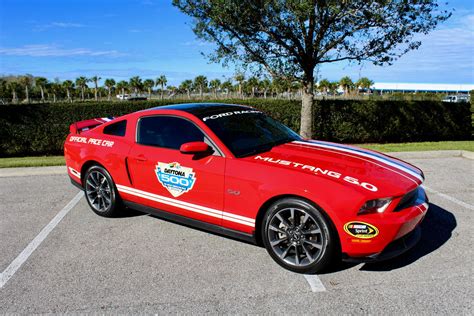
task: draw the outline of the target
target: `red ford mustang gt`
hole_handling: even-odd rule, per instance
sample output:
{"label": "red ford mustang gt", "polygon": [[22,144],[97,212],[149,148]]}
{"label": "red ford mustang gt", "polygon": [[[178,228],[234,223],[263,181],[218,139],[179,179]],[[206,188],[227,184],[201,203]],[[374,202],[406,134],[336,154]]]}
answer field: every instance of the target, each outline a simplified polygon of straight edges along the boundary
{"label": "red ford mustang gt", "polygon": [[407,250],[419,240],[420,230],[418,226],[428,210],[427,197],[421,185],[424,179],[422,171],[407,163],[380,153],[340,144],[304,139],[287,127],[254,108],[236,105],[218,104],[183,104],[154,108],[129,114],[115,119],[107,118],[72,123],[64,148],[68,171],[72,183],[84,190],[87,201],[94,212],[102,216],[114,216],[125,206],[189,225],[264,245],[273,259],[287,269],[302,273],[311,273],[319,271],[335,258],[365,262],[391,258]]}

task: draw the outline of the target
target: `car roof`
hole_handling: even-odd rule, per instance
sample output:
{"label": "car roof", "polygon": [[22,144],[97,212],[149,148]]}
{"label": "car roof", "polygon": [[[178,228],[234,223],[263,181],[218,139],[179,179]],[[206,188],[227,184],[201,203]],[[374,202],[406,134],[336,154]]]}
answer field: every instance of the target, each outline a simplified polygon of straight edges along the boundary
{"label": "car roof", "polygon": [[186,112],[201,118],[216,113],[220,113],[229,111],[244,110],[254,109],[248,106],[232,104],[218,103],[185,103],[183,104],[178,104],[163,106],[154,107],[144,111],[157,110],[178,110]]}

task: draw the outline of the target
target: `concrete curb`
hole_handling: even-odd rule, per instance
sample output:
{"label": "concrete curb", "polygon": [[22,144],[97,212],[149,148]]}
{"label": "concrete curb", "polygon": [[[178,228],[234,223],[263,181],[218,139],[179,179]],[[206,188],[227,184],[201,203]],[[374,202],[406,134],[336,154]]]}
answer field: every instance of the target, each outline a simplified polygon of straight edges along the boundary
{"label": "concrete curb", "polygon": [[[459,150],[442,150],[438,151],[429,151],[407,152],[390,152],[385,154],[401,159],[433,159],[440,158],[461,157],[474,160],[474,152]],[[52,166],[48,167],[32,167],[10,168],[0,168],[0,177],[19,177],[26,176],[49,175],[61,175],[66,174],[67,171],[65,166]]]}
{"label": "concrete curb", "polygon": [[49,166],[47,167],[32,167],[10,168],[0,168],[0,177],[20,177],[26,176],[49,175],[62,175],[66,174],[66,166]]}
{"label": "concrete curb", "polygon": [[474,159],[474,152],[469,151],[457,150],[441,150],[437,151],[425,151],[403,152],[389,152],[385,154],[402,159],[425,159],[442,158],[457,157],[461,157],[469,159]]}

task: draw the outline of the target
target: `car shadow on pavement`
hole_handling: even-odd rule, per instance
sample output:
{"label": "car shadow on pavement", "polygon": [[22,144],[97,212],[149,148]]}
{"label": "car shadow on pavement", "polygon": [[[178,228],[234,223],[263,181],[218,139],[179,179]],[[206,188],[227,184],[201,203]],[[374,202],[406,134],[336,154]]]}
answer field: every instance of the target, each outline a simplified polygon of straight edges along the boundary
{"label": "car shadow on pavement", "polygon": [[366,271],[387,271],[397,269],[408,265],[416,261],[426,255],[431,253],[439,248],[447,242],[451,237],[453,232],[457,225],[455,216],[450,212],[435,204],[430,203],[430,207],[424,220],[420,225],[422,229],[422,233],[420,241],[412,249],[398,257],[384,262],[365,264],[361,267],[361,270]]}
{"label": "car shadow on pavement", "polygon": [[[451,237],[453,232],[457,225],[455,216],[450,212],[435,204],[430,203],[429,211],[420,226],[422,230],[420,241],[411,249],[398,257],[385,261],[374,263],[366,263],[361,266],[360,270],[365,271],[388,271],[404,267],[411,264],[426,255],[431,253],[439,248],[447,242]],[[332,266],[323,271],[319,274],[327,274],[349,269],[359,264],[356,263],[342,262],[337,265]]]}

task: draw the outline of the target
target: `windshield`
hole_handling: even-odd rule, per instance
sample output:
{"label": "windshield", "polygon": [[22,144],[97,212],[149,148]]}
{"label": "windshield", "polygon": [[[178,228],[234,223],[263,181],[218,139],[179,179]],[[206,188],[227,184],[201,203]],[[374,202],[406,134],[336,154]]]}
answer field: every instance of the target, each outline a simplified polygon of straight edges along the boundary
{"label": "windshield", "polygon": [[214,132],[236,157],[243,157],[252,155],[271,150],[274,146],[300,139],[302,138],[289,128],[268,116],[258,111],[239,111],[239,115],[227,115],[234,112],[229,112],[224,115],[214,115],[203,119],[204,123]]}

